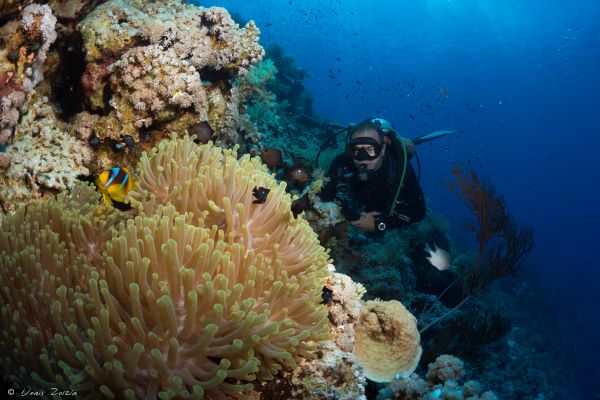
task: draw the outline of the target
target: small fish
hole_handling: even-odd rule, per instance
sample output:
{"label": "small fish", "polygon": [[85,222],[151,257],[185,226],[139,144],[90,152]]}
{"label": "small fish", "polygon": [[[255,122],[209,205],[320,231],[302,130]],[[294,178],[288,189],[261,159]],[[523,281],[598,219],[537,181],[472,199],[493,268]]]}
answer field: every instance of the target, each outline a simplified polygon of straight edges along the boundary
{"label": "small fish", "polygon": [[262,187],[255,187],[252,191],[253,196],[257,199],[253,201],[253,204],[262,204],[266,202],[267,196],[270,191],[270,189]]}
{"label": "small fish", "polygon": [[333,226],[334,232],[334,233],[337,239],[347,239],[349,230],[349,226],[348,222],[344,221],[342,222],[337,223]]}
{"label": "small fish", "polygon": [[411,120],[415,120],[415,119],[414,115],[409,113],[409,118],[410,116]]}
{"label": "small fish", "polygon": [[298,164],[286,168],[284,172],[285,180],[289,183],[287,184],[292,184],[296,186],[296,188],[302,188],[311,181],[310,174],[307,168],[303,165]]}
{"label": "small fish", "polygon": [[123,203],[125,200],[127,194],[133,186],[133,179],[131,179],[129,172],[126,167],[115,167],[111,169],[104,171],[97,177],[96,182],[98,189],[102,195],[104,200],[107,205],[113,205],[113,201]]}
{"label": "small fish", "polygon": [[325,286],[323,286],[322,291],[322,299],[321,304],[327,305],[328,304],[331,302],[333,295],[333,290]]}
{"label": "small fish", "polygon": [[306,194],[301,197],[291,202],[291,210],[295,219],[297,216],[310,207],[310,200],[308,194]]}
{"label": "small fish", "polygon": [[442,87],[438,88],[438,90],[439,92],[446,101],[448,98],[448,94],[445,88],[443,87]]}
{"label": "small fish", "polygon": [[327,226],[329,227],[322,228],[318,233],[318,238],[321,245],[324,246],[327,244],[333,235],[334,234],[334,230],[332,226]]}
{"label": "small fish", "polygon": [[450,257],[447,251],[438,247],[437,244],[434,243],[435,250],[432,250],[427,242],[423,250],[430,255],[427,258],[431,265],[438,269],[438,270],[443,271],[448,269],[450,264]]}
{"label": "small fish", "polygon": [[268,166],[271,171],[276,171],[283,166],[283,156],[281,150],[274,148],[266,148],[261,151],[260,156],[263,162]]}

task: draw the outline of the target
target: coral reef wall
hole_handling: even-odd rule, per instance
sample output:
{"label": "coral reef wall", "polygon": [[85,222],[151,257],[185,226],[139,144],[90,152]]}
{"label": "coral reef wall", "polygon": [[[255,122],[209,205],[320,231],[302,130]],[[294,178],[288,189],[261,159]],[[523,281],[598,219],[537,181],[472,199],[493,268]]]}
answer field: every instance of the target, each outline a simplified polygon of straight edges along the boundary
{"label": "coral reef wall", "polygon": [[[242,151],[256,151],[259,136],[243,107],[245,92],[239,90],[239,79],[263,58],[264,51],[258,42],[259,31],[252,21],[239,28],[225,9],[197,7],[178,0],[154,1],[119,0],[101,1],[54,1],[44,5],[34,4],[11,10],[11,17],[0,29],[0,106],[2,110],[0,121],[0,182],[4,189],[0,194],[0,216],[20,206],[73,186],[76,176],[91,176],[116,165],[134,166],[143,152],[174,132],[179,135],[196,134],[201,142],[212,140],[224,148],[240,145]],[[23,155],[30,151],[34,159],[25,164]],[[41,158],[41,153],[49,153],[47,161]],[[61,162],[71,173],[57,167]]]}
{"label": "coral reef wall", "polygon": [[238,28],[225,9],[216,7],[207,9],[176,2],[140,2],[124,0],[112,0],[95,8],[77,27],[83,37],[87,66],[82,79],[89,109],[108,114],[99,120],[94,132],[98,138],[120,141],[123,135],[131,135],[136,142],[141,140],[140,129],[156,129],[160,125],[169,124],[182,130],[202,121],[208,121],[216,136],[225,142],[236,143],[235,130],[238,126],[239,98],[230,78],[246,72],[250,65],[261,60],[264,52],[258,41],[259,31],[251,20],[243,29]]}

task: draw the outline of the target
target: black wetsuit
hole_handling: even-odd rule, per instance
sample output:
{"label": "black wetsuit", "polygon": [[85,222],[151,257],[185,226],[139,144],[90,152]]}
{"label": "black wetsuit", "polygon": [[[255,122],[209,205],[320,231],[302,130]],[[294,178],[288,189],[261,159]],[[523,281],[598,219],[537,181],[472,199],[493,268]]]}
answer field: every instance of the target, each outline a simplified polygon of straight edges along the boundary
{"label": "black wetsuit", "polygon": [[[338,200],[342,207],[342,214],[350,221],[357,220],[362,212],[378,211],[380,215],[376,218],[376,230],[378,225],[386,229],[403,226],[420,221],[425,217],[426,207],[423,193],[412,166],[408,162],[402,189],[398,197],[393,215],[388,215],[397,190],[402,172],[403,161],[398,159],[392,147],[389,146],[381,166],[378,170],[370,175],[368,180],[362,182],[358,177],[358,171],[351,156],[346,153],[342,153],[335,158],[327,174],[330,180],[323,188],[319,197],[324,201]],[[385,225],[379,225],[382,221]],[[404,157],[401,152],[400,157]]]}

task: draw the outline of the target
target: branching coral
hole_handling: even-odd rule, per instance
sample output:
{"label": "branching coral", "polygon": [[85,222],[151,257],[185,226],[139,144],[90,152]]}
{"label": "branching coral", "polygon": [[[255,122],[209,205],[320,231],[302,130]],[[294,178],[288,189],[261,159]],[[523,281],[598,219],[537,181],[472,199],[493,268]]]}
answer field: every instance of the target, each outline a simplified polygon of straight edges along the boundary
{"label": "branching coral", "polygon": [[[138,188],[130,194],[136,216],[115,226],[110,218],[101,219],[103,206],[73,208],[70,196],[22,209],[4,220],[0,250],[0,278],[3,326],[2,361],[5,374],[17,388],[27,384],[49,387],[74,388],[90,398],[167,398],[182,397],[219,399],[242,398],[254,379],[266,380],[310,353],[314,343],[328,337],[327,310],[321,303],[321,290],[327,276],[328,256],[305,221],[293,218],[290,208],[291,199],[258,160],[246,156],[237,161],[235,152],[208,145],[199,147],[189,138],[162,142],[152,155],[142,157]],[[253,203],[252,187],[265,186],[272,190],[264,204]]]}

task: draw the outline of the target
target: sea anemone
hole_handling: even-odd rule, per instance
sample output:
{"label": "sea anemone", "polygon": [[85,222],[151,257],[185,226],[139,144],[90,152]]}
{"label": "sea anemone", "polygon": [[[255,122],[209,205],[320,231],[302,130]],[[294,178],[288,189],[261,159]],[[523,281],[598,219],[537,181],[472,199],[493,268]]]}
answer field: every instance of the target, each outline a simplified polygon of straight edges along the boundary
{"label": "sea anemone", "polygon": [[[37,386],[76,390],[82,397],[124,399],[151,398],[243,398],[254,380],[267,380],[309,354],[314,343],[328,337],[327,309],[321,303],[321,292],[328,275],[329,257],[304,219],[294,218],[290,210],[291,198],[259,161],[246,155],[238,160],[235,151],[196,145],[189,136],[178,140],[164,141],[150,154],[142,154],[136,188],[129,193],[133,216],[127,220],[102,204],[91,187],[77,186],[71,194],[23,208],[5,218],[0,237],[0,303],[2,309],[0,339],[0,368],[12,387]],[[267,187],[271,190],[264,204],[253,204],[252,187]]]}

